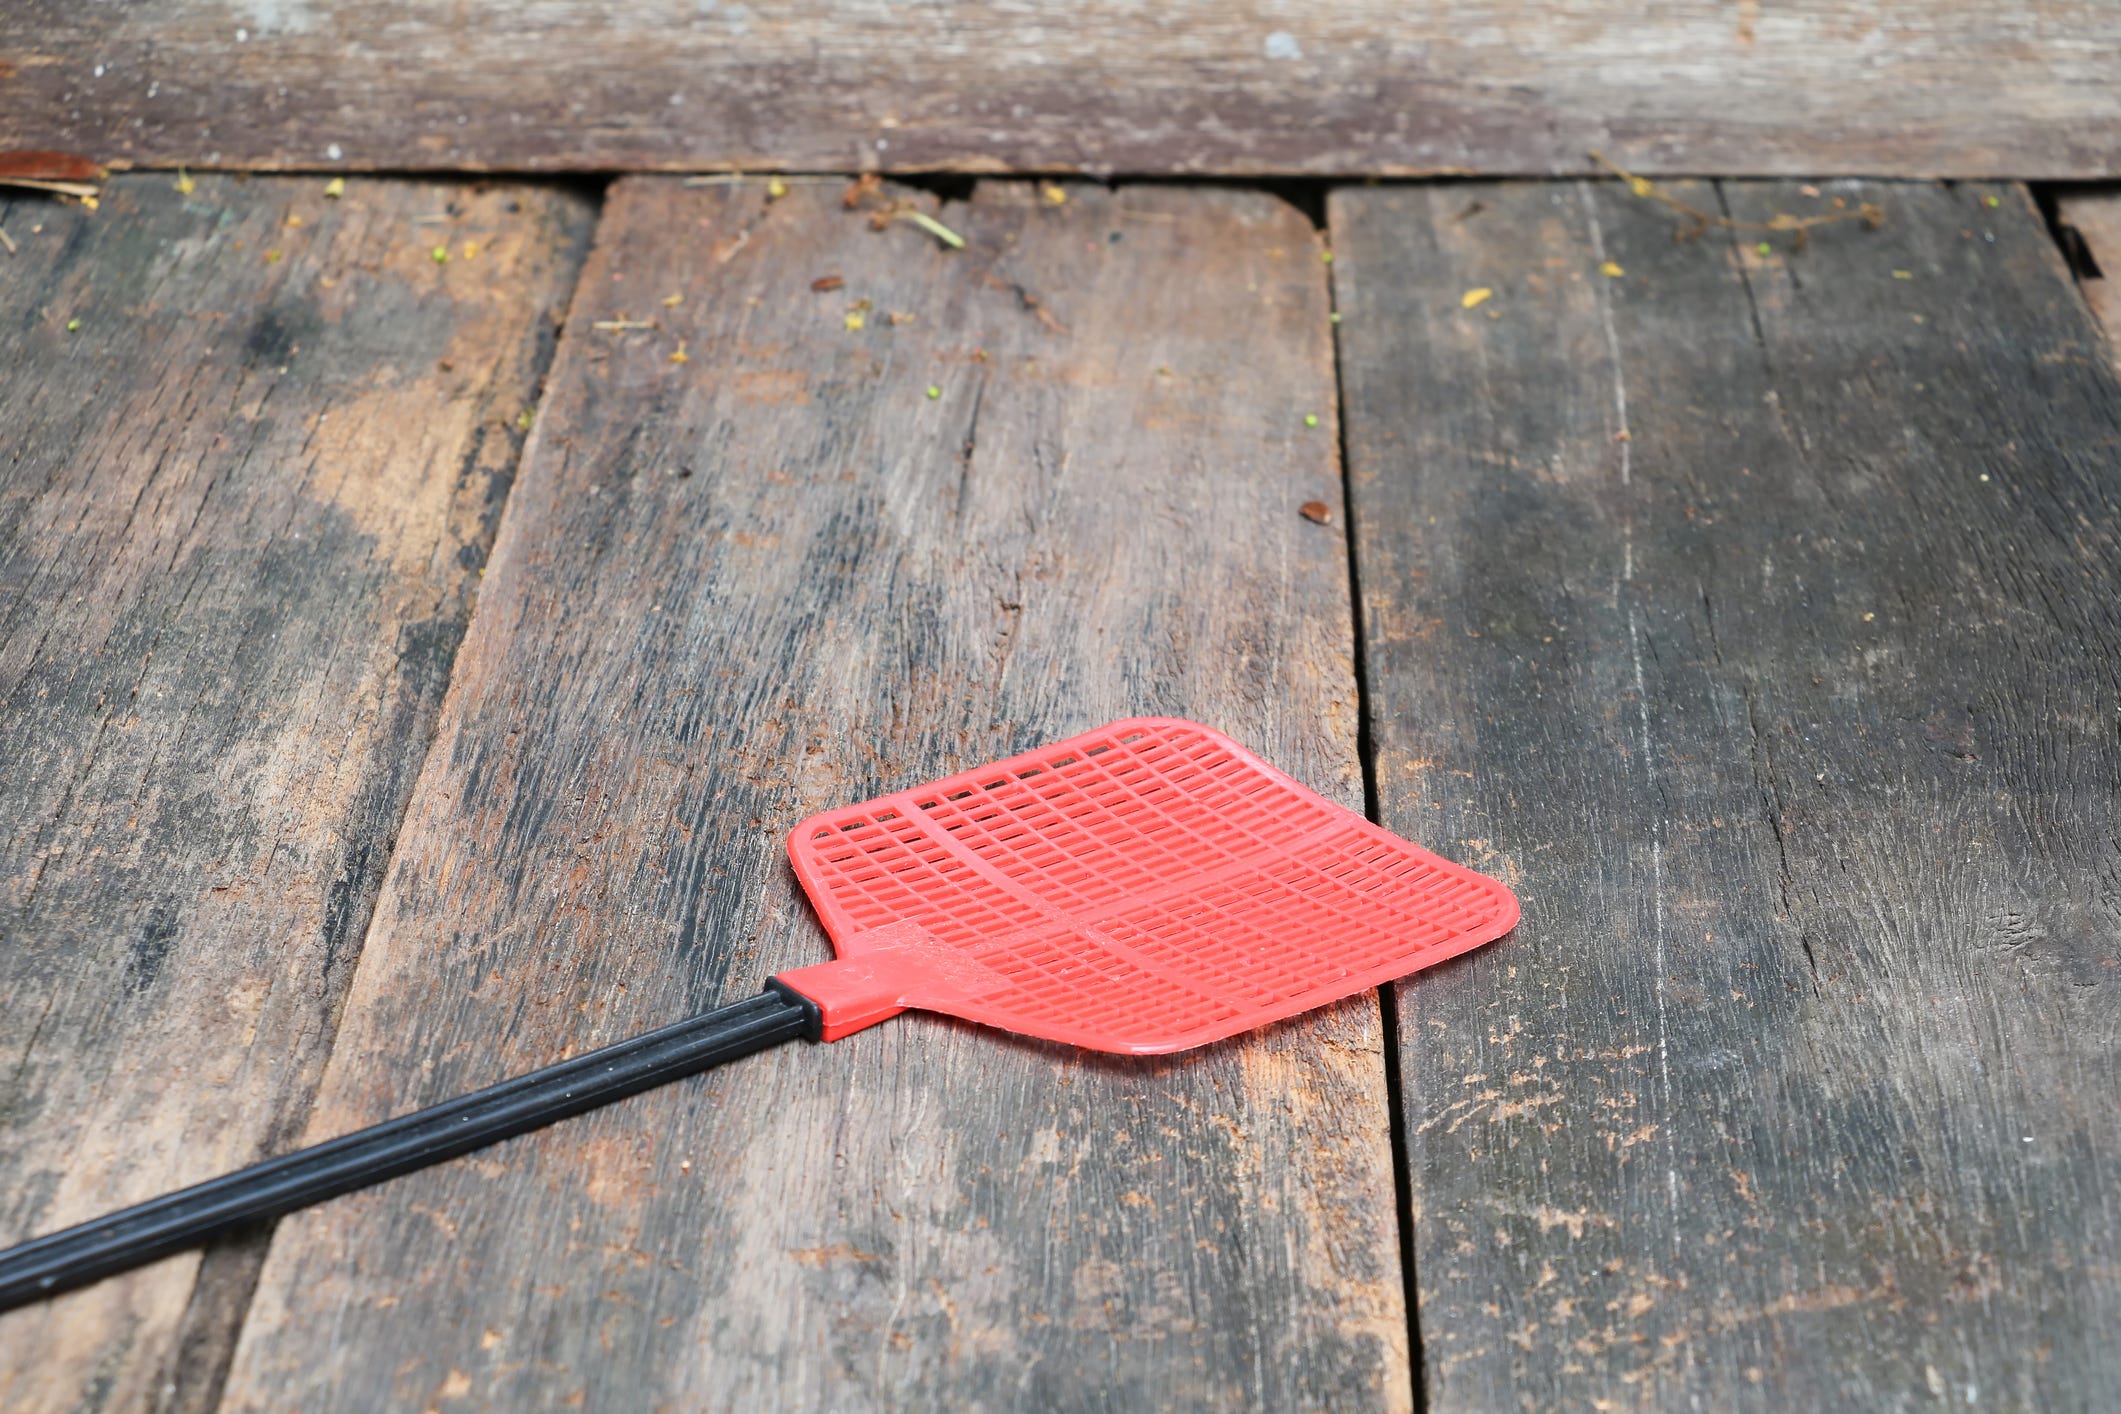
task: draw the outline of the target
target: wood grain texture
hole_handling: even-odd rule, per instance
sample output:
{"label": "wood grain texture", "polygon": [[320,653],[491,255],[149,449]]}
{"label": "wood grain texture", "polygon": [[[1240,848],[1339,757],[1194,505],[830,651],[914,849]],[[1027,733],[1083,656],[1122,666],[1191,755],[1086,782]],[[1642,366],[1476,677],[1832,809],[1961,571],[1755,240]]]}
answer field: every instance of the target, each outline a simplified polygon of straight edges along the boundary
{"label": "wood grain texture", "polygon": [[2076,229],[2099,268],[2098,275],[2080,282],[2086,297],[2121,359],[2121,193],[2105,191],[2064,199],[2057,205],[2059,221]]}
{"label": "wood grain texture", "polygon": [[[615,187],[366,950],[311,1136],[322,1137],[757,991],[767,975],[828,955],[783,855],[785,832],[804,816],[1138,712],[1186,713],[1219,725],[1339,801],[1360,801],[1345,540],[1298,509],[1339,500],[1329,328],[1319,236],[1295,210],[1256,192],[1077,188],[1058,206],[1029,184],[987,185],[940,213],[970,244],[955,254],[905,222],[878,232],[830,186],[732,190],[634,178]],[[912,1014],[830,1046],[792,1046],[288,1221],[274,1246],[229,1385],[230,1409],[569,1405],[593,1408],[1406,1407],[1411,1401],[1378,1005],[1363,996],[1309,1020],[1179,1058],[1118,1062]],[[654,331],[594,329],[624,315]]]}
{"label": "wood grain texture", "polygon": [[[0,266],[0,915],[0,1245],[233,1168],[287,1144],[304,1123],[390,846],[427,743],[518,446],[510,425],[536,390],[591,224],[588,204],[549,190],[356,181],[334,202],[318,180],[200,178],[187,196],[164,176],[111,182],[99,210],[16,200],[0,211],[18,253]],[[226,1363],[243,1292],[257,1267],[187,1255],[0,1319],[0,1405],[10,1410],[136,1409],[189,1398]],[[430,248],[442,240],[478,256],[438,266]]]}
{"label": "wood grain texture", "polygon": [[1526,909],[1514,938],[1428,974],[1402,993],[1402,1060],[1429,1408],[2097,1408],[2121,1385],[2121,946],[2116,848],[2121,392],[2078,295],[2023,190],[1828,184],[1816,199],[1789,185],[1689,186],[1688,200],[1753,221],[1845,200],[1882,203],[1884,229],[1822,232],[1802,254],[1750,234],[1674,241],[1672,213],[1608,184],[1345,190],[1330,204],[1358,559],[1382,821],[1500,870]]}
{"label": "wood grain texture", "polygon": [[2112,1],[1824,0],[1784,8],[1745,0],[1684,0],[1650,7],[1605,0],[1514,7],[1473,0],[1278,3],[1274,0],[908,5],[878,0],[660,0],[620,7],[561,0],[499,13],[401,0],[159,0],[124,6],[19,0],[0,11],[0,148],[58,148],[138,163],[280,168],[697,170],[703,168],[1369,174],[1586,172],[1592,147],[1648,173],[2121,176],[2121,6]]}

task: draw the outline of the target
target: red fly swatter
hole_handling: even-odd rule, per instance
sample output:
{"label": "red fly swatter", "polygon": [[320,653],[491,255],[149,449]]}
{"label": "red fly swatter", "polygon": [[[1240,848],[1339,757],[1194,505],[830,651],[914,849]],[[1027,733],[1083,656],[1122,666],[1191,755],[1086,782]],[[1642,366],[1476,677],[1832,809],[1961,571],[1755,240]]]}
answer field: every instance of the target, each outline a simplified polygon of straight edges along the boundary
{"label": "red fly swatter", "polygon": [[833,1040],[916,1007],[1011,1032],[1113,1053],[1155,1054],[1202,1045],[1343,998],[1501,937],[1518,919],[1518,903],[1502,884],[1423,850],[1318,796],[1213,729],[1180,719],[1136,718],[915,789],[811,817],[790,837],[790,860],[835,945],[835,960],[780,974],[759,997],[0,1252],[0,1310],[20,1305],[285,1212],[446,1159],[789,1039]]}
{"label": "red fly swatter", "polygon": [[1187,720],[1130,718],[1036,752],[807,820],[790,837],[791,861],[835,945],[836,960],[778,978],[820,1006],[823,1038],[831,1041],[910,1007],[940,1012],[1012,1032],[1109,1052],[1148,1054],[1188,1049],[1287,1017],[1404,975],[1503,935],[1518,919],[1517,901],[1502,884],[1416,847],[1306,789],[1218,732]]}

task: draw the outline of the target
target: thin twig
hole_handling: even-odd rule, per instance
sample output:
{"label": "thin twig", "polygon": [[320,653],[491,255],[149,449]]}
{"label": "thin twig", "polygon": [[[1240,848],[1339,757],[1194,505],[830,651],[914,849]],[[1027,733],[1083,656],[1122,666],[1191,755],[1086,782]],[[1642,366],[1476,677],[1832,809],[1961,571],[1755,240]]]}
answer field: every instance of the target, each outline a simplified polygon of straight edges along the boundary
{"label": "thin twig", "polygon": [[4,246],[10,256],[18,254],[16,243],[7,234],[4,229],[0,227],[0,244]]}
{"label": "thin twig", "polygon": [[1676,197],[1648,179],[1633,174],[1597,150],[1591,150],[1587,155],[1627,183],[1636,196],[1661,202],[1687,216],[1700,228],[1712,226],[1724,229],[1765,233],[1793,232],[1800,250],[1812,228],[1858,219],[1873,229],[1883,222],[1883,209],[1871,203],[1863,203],[1857,207],[1808,217],[1779,212],[1765,222],[1739,220],[1700,209]]}
{"label": "thin twig", "polygon": [[688,177],[681,182],[683,187],[699,187],[723,185],[741,185],[754,182],[764,183],[776,180],[786,185],[805,184],[827,184],[845,182],[845,177],[821,175],[781,175],[770,173],[731,172]]}
{"label": "thin twig", "polygon": [[603,332],[642,331],[655,329],[659,327],[655,321],[644,321],[621,318],[592,322],[592,329]]}
{"label": "thin twig", "polygon": [[851,211],[870,206],[869,223],[872,230],[883,231],[893,221],[910,221],[952,250],[964,250],[967,244],[963,236],[937,219],[918,209],[914,198],[907,196],[885,201],[882,180],[874,172],[860,174],[846,189],[842,199],[844,207]]}
{"label": "thin twig", "polygon": [[966,245],[964,238],[936,219],[920,211],[911,209],[894,212],[894,219],[910,221],[953,249],[964,249]]}
{"label": "thin twig", "polygon": [[20,177],[0,177],[0,186],[9,186],[43,191],[86,200],[98,198],[100,190],[96,184]]}

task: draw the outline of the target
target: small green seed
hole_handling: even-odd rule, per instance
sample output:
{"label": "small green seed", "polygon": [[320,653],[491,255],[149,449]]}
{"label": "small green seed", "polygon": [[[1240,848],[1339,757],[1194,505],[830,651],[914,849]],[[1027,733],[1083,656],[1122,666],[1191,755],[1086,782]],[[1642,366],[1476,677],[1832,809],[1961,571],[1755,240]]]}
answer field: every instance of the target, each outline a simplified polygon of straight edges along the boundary
{"label": "small green seed", "polygon": [[1304,419],[1305,426],[1308,428],[1314,428],[1318,426],[1319,420],[1316,414],[1307,414]]}
{"label": "small green seed", "polygon": [[1762,241],[1755,247],[1758,254],[1764,257],[1772,255],[1773,249],[1772,244],[1766,241]]}
{"label": "small green seed", "polygon": [[81,323],[80,318],[74,318],[67,321],[66,328],[68,332],[73,332],[78,331]]}
{"label": "small green seed", "polygon": [[938,386],[932,385],[927,388],[927,397],[932,400],[939,399],[941,395],[941,390]]}

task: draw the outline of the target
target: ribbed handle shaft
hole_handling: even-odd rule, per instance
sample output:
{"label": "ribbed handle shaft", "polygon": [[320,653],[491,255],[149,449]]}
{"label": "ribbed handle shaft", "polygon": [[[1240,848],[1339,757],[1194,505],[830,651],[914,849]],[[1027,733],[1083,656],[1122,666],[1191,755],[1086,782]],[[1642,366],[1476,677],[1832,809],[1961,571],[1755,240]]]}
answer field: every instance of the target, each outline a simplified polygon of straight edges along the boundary
{"label": "ribbed handle shaft", "polygon": [[818,1035],[818,1009],[796,993],[770,986],[765,994],[313,1147],[292,1153],[0,1252],[0,1310],[10,1309],[99,1279],[248,1226],[475,1150],[797,1037]]}

